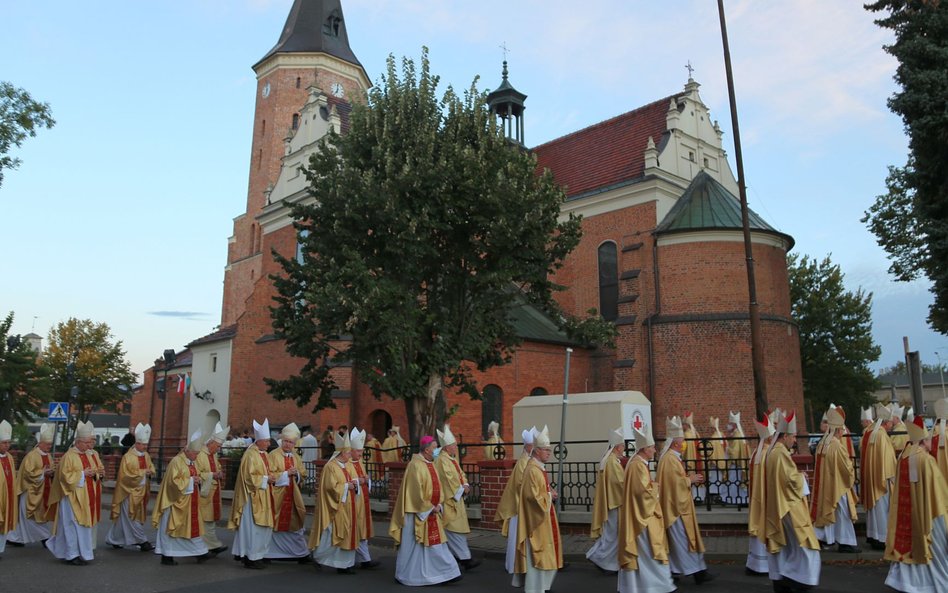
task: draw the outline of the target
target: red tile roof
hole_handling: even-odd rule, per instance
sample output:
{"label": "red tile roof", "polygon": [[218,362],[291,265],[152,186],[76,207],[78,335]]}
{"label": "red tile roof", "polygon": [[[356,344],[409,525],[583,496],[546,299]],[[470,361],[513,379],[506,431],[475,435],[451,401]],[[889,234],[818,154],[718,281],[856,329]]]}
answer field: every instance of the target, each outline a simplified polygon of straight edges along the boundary
{"label": "red tile roof", "polygon": [[641,177],[644,170],[644,152],[650,135],[658,146],[666,128],[666,116],[672,95],[618,116],[535,147],[532,152],[537,155],[539,169],[548,168],[553,172],[555,181],[565,188],[568,198],[594,190]]}

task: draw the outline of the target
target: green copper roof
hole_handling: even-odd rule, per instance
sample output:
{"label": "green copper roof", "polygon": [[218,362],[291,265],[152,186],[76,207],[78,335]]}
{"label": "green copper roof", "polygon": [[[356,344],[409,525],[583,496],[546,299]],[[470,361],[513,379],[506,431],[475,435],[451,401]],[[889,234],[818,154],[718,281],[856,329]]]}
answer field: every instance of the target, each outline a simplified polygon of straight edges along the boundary
{"label": "green copper roof", "polygon": [[[660,234],[701,230],[742,230],[740,201],[721,184],[705,172],[701,171],[661,222],[656,228],[656,234]],[[794,242],[792,237],[775,229],[754,212],[748,210],[750,230],[776,235],[783,238],[788,242],[788,250],[793,247]]]}

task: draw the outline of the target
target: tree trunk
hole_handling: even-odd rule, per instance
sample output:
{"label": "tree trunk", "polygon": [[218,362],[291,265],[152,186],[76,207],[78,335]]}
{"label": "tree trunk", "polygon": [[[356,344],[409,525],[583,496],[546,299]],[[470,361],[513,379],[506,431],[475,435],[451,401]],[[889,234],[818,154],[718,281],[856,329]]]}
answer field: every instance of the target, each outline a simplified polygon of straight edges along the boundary
{"label": "tree trunk", "polygon": [[435,430],[444,419],[438,417],[438,411],[437,400],[442,391],[443,385],[441,375],[430,375],[424,396],[404,399],[409,423],[410,444],[414,447],[419,443],[422,436],[426,435],[435,436]]}

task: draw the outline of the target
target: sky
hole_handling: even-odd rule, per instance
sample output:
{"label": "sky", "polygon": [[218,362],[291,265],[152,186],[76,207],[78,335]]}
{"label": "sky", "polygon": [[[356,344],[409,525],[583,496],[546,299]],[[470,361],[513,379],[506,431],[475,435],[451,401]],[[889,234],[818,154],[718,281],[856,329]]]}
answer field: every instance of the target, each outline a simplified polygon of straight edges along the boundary
{"label": "sky", "polygon": [[[57,123],[11,153],[24,161],[18,170],[6,171],[0,191],[0,236],[5,244],[0,264],[0,314],[15,312],[14,333],[47,335],[50,328],[72,316],[107,323],[125,348],[134,372],[141,373],[162,353],[213,331],[220,320],[223,274],[232,219],[245,209],[256,81],[251,66],[276,43],[293,0],[170,0],[146,3],[123,0],[25,2],[0,0],[6,26],[0,39],[1,77],[49,104]],[[907,141],[900,119],[886,109],[897,62],[881,48],[892,39],[857,2],[728,0],[726,6],[750,208],[797,241],[793,251],[821,259],[829,254],[845,273],[847,289],[873,293],[873,335],[883,354],[875,369],[901,361],[904,335],[926,363],[948,360],[948,337],[932,332],[924,322],[931,299],[928,282],[899,283],[887,274],[888,260],[860,219],[884,186],[887,166],[905,164]],[[526,94],[525,141],[531,147],[683,90],[691,63],[703,99],[721,126],[733,171],[733,143],[716,3],[707,1],[553,0],[342,0],[350,44],[372,80],[377,82],[389,54],[416,58],[428,46],[432,70],[447,85],[466,89],[477,75],[481,90],[499,85],[503,46],[507,46],[511,83]]]}

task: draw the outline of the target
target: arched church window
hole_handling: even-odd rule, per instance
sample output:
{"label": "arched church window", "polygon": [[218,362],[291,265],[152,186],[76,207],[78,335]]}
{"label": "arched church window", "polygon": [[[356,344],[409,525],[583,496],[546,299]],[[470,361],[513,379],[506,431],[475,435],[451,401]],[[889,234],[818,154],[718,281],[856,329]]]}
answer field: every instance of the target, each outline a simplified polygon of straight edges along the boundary
{"label": "arched church window", "polygon": [[327,19],[323,27],[323,33],[331,37],[338,37],[342,20],[340,15],[334,10],[332,14]]}
{"label": "arched church window", "polygon": [[297,77],[295,82],[295,86],[297,89],[301,87],[301,78],[299,77]]}
{"label": "arched church window", "polygon": [[618,315],[618,280],[617,247],[614,242],[609,241],[602,244],[598,250],[599,292],[600,315],[607,321],[615,321]]}
{"label": "arched church window", "polygon": [[299,121],[300,117],[299,114],[293,114],[292,119],[292,128],[293,130],[297,130],[299,126]]}
{"label": "arched church window", "polygon": [[503,394],[501,388],[493,383],[484,387],[482,394],[482,429],[481,434],[487,434],[488,430],[488,426],[491,421],[496,421],[500,422],[502,420],[503,406]]}
{"label": "arched church window", "polygon": [[536,387],[531,390],[531,391],[529,395],[532,396],[541,396],[548,395],[548,391],[545,388],[541,387]]}

